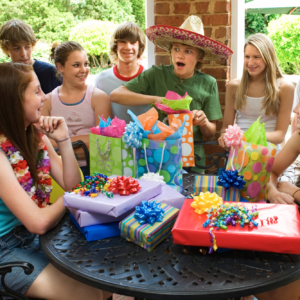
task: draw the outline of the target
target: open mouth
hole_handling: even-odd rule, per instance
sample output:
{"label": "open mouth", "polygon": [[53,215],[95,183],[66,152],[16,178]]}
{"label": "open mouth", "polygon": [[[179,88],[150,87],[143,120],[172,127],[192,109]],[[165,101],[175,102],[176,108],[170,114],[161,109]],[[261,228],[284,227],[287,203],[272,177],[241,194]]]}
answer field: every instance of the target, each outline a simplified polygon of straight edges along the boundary
{"label": "open mouth", "polygon": [[179,67],[184,67],[186,65],[184,63],[178,62],[175,64]]}

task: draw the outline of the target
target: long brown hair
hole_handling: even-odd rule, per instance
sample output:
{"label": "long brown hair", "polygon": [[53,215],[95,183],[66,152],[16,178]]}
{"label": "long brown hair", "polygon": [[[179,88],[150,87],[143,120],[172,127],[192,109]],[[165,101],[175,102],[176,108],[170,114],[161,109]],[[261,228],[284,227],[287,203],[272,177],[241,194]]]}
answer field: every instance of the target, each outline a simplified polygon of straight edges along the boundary
{"label": "long brown hair", "polygon": [[25,120],[23,104],[23,99],[25,90],[33,79],[33,69],[31,65],[15,63],[2,63],[0,66],[0,130],[20,152],[23,157],[27,162],[32,177],[35,182],[38,180],[36,164],[39,150],[38,145],[41,141],[40,135],[35,127],[32,124],[25,128]]}
{"label": "long brown hair", "polygon": [[[278,84],[277,83],[277,79],[283,77],[278,62],[274,46],[270,38],[264,34],[260,33],[250,35],[246,41],[244,48],[244,51],[247,45],[251,45],[257,48],[261,55],[266,65],[265,72],[265,96],[262,102],[262,109],[265,109],[265,115],[274,115],[278,114],[279,106],[280,105],[278,96],[279,92]],[[243,74],[239,85],[236,93],[235,102],[235,109],[238,110],[243,109],[246,105],[247,100],[246,96],[250,79],[250,76],[245,66],[244,67]]]}

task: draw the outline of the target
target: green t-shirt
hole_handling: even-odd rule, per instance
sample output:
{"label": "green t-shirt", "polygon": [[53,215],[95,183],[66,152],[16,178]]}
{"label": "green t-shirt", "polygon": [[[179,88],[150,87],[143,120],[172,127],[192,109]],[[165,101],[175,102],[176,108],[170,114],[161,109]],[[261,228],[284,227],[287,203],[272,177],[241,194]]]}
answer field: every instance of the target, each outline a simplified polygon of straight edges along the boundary
{"label": "green t-shirt", "polygon": [[[140,94],[164,97],[168,91],[172,91],[182,96],[187,92],[193,99],[190,106],[190,110],[202,110],[210,121],[216,120],[222,118],[222,114],[219,101],[217,84],[215,79],[209,75],[208,75],[196,70],[194,75],[190,78],[183,80],[175,75],[173,65],[169,65],[167,66],[153,66],[138,76],[127,83],[123,84],[131,91]],[[195,145],[195,153],[201,157],[201,162],[197,161],[198,164],[205,165],[205,155],[203,146],[199,145]],[[195,141],[202,141],[202,135],[199,126],[194,126],[193,129]],[[194,167],[192,170],[200,172],[204,170],[202,170]]]}

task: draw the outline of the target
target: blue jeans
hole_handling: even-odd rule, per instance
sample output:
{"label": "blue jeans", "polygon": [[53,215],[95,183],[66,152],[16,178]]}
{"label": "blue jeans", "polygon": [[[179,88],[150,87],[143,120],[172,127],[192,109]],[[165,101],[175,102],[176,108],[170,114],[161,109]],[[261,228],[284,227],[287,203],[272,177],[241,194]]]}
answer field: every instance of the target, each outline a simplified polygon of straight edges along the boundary
{"label": "blue jeans", "polygon": [[[22,261],[31,263],[34,267],[34,271],[29,275],[25,275],[23,268],[16,267],[12,268],[12,272],[7,274],[5,277],[5,282],[7,286],[16,291],[24,295],[28,289],[37,277],[48,264],[49,262],[42,253],[39,244],[39,240],[37,235],[31,233],[22,225],[17,225],[12,231],[5,235],[0,238],[0,263],[7,263],[17,261]],[[0,282],[0,287],[3,288],[1,284]]]}

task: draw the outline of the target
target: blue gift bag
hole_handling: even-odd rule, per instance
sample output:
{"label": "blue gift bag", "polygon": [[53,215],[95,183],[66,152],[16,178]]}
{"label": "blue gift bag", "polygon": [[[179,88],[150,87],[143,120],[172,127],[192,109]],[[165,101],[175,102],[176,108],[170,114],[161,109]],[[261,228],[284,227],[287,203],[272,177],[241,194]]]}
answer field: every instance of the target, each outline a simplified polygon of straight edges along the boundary
{"label": "blue gift bag", "polygon": [[86,239],[88,242],[117,236],[120,236],[119,222],[107,223],[109,224],[93,225],[84,227],[80,227],[74,217],[70,213],[70,218],[71,220]]}
{"label": "blue gift bag", "polygon": [[181,193],[183,187],[182,178],[182,139],[170,140],[164,140],[160,141],[156,140],[142,139],[142,146],[136,149],[137,177],[140,178],[144,174],[150,172],[157,173],[158,171],[160,175],[164,177],[164,181],[173,188]]}

